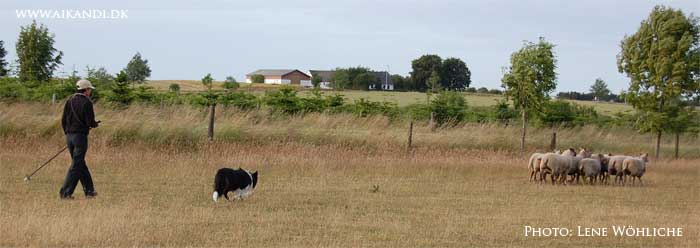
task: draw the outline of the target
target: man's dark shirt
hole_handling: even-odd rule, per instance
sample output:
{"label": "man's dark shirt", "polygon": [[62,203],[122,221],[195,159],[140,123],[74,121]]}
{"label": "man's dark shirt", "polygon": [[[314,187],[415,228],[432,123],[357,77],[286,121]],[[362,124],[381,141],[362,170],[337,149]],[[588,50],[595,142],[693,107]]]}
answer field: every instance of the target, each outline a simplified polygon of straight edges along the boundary
{"label": "man's dark shirt", "polygon": [[65,133],[80,133],[89,134],[89,130],[98,126],[98,124],[95,120],[92,103],[88,96],[80,93],[76,93],[67,100],[64,109],[62,119],[62,126]]}

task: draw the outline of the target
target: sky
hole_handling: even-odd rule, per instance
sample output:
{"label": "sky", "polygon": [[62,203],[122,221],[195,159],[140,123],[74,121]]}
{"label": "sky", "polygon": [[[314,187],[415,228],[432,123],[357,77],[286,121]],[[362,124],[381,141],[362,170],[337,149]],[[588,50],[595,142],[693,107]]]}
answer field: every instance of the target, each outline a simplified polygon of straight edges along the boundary
{"label": "sky", "polygon": [[32,23],[32,18],[17,16],[22,11],[105,10],[109,16],[114,11],[125,15],[116,14],[114,19],[86,18],[36,18],[37,22],[45,24],[55,36],[55,47],[64,52],[63,65],[57,74],[70,73],[74,68],[84,75],[85,66],[104,67],[111,73],[120,71],[137,51],[147,59],[152,70],[151,79],[199,80],[208,73],[220,81],[230,75],[243,82],[246,73],[259,69],[281,69],[320,70],[361,65],[376,70],[388,70],[393,74],[407,75],[411,70],[411,61],[425,54],[437,54],[443,58],[454,57],[464,60],[471,72],[472,87],[501,88],[502,67],[509,66],[509,56],[523,46],[524,41],[537,41],[539,36],[556,45],[558,82],[557,91],[587,91],[596,78],[604,79],[614,93],[628,87],[629,79],[617,71],[616,56],[620,50],[619,44],[625,35],[633,34],[655,5],[666,5],[697,16],[700,12],[700,1],[590,0],[582,1],[518,0],[470,1],[433,0],[427,1],[403,0],[381,0],[225,1],[167,1],[163,0],[143,1],[54,1],[46,0],[16,1],[0,1],[0,40],[4,40],[9,60],[16,60],[15,44],[21,27]]}

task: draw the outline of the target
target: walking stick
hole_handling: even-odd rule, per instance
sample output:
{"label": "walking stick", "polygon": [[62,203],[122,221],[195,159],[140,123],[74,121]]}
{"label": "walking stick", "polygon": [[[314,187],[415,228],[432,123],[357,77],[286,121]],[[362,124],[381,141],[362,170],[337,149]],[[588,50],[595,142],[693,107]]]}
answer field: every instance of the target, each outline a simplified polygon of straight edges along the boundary
{"label": "walking stick", "polygon": [[49,163],[60,154],[66,150],[67,148],[67,146],[64,147],[52,157],[47,161],[30,174],[25,177],[24,180],[24,181],[28,183],[31,179],[31,177],[45,166]]}

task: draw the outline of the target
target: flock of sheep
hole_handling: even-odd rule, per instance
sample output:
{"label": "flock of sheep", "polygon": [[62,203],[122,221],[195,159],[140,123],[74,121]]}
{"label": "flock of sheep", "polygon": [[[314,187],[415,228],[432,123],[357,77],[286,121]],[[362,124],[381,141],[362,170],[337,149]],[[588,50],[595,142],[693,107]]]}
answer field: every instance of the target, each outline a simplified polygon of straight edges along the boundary
{"label": "flock of sheep", "polygon": [[608,184],[609,177],[614,174],[615,178],[614,184],[625,185],[627,180],[627,176],[632,176],[632,186],[637,178],[643,186],[641,178],[644,175],[648,161],[648,154],[643,154],[637,157],[621,155],[603,154],[593,154],[586,149],[582,148],[578,155],[572,147],[562,152],[560,151],[545,153],[533,153],[528,162],[528,168],[530,177],[530,181],[542,182],[546,183],[546,176],[550,173],[552,185],[557,181],[561,184],[567,185],[567,177],[571,176],[569,183],[578,182],[580,177],[584,177],[584,183],[592,184],[599,181],[602,184]]}

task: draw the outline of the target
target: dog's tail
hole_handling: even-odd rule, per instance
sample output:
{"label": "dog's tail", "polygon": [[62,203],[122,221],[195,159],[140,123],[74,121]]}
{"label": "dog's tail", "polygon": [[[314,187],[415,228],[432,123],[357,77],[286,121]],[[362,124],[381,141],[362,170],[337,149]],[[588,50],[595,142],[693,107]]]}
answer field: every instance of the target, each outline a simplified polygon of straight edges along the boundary
{"label": "dog's tail", "polygon": [[215,203],[216,202],[217,202],[219,197],[219,193],[216,191],[214,191],[212,197]]}

